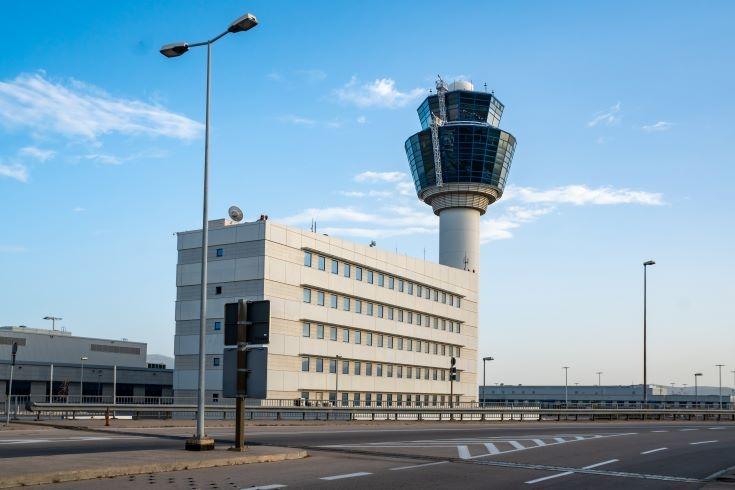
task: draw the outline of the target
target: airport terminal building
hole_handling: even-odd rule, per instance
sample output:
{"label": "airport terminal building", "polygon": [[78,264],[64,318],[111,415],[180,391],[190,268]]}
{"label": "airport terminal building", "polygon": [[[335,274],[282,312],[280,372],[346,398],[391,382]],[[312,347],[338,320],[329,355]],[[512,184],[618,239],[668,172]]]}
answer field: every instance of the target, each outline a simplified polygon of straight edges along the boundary
{"label": "airport terminal building", "polygon": [[[516,145],[515,137],[498,127],[504,107],[492,92],[475,91],[471,82],[459,81],[447,84],[439,78],[435,92],[428,95],[417,110],[422,129],[407,139],[404,146],[418,197],[439,217],[439,264],[307,231],[289,228],[264,219],[247,224],[225,220],[211,221],[208,251],[206,369],[207,400],[214,403],[222,397],[223,331],[224,304],[240,300],[271,300],[271,318],[267,389],[268,398],[326,400],[354,403],[449,403],[451,358],[455,357],[458,379],[454,384],[454,401],[477,401],[478,279],[480,260],[480,216],[502,195]],[[198,387],[199,316],[202,230],[179,232],[178,245],[174,388],[176,396],[194,397]]]}

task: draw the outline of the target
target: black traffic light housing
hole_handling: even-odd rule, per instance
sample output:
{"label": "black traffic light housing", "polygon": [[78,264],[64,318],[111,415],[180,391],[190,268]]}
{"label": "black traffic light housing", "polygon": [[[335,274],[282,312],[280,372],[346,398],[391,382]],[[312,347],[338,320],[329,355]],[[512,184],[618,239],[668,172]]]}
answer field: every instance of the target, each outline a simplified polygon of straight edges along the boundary
{"label": "black traffic light housing", "polygon": [[456,357],[451,357],[450,378],[451,381],[456,381],[457,379]]}

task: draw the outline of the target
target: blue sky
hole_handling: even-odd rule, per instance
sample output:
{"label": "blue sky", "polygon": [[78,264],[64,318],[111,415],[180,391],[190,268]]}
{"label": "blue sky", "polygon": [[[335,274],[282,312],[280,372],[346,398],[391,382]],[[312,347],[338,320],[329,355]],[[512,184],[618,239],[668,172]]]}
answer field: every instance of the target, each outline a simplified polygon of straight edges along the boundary
{"label": "blue sky", "polygon": [[603,383],[641,382],[641,261],[653,257],[658,263],[649,273],[649,381],[692,384],[692,372],[703,371],[703,384],[716,384],[716,362],[735,368],[733,181],[735,128],[733,3],[637,2],[275,2],[16,2],[4,6],[0,34],[5,46],[0,69],[0,324],[43,325],[42,316],[55,313],[76,334],[148,341],[150,352],[173,353],[176,244],[174,232],[197,227],[200,219],[204,50],[168,61],[156,52],[164,42],[197,41],[220,32],[235,18],[249,10],[262,21],[256,30],[222,39],[214,48],[211,217],[223,217],[229,205],[238,204],[251,219],[263,213],[304,229],[314,217],[323,231],[420,257],[437,258],[436,220],[428,207],[418,202],[408,179],[403,141],[420,128],[415,109],[438,73],[487,85],[507,105],[501,125],[519,139],[505,197],[483,217],[480,352],[495,357],[488,382],[562,383],[562,365],[570,365],[570,382],[592,383],[603,370]]}

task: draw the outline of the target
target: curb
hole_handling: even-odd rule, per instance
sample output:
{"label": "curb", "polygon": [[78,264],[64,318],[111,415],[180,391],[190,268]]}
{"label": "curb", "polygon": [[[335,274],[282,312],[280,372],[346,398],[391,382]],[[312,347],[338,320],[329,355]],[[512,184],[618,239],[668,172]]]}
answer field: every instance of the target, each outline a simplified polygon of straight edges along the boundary
{"label": "curb", "polygon": [[0,478],[0,488],[9,488],[23,486],[56,483],[143,474],[207,468],[257,463],[276,462],[306,458],[308,454],[304,449],[292,452],[257,455],[242,455],[206,460],[176,461],[169,463],[159,463],[123,466],[112,466],[96,468],[60,471],[45,473],[37,473],[7,478]]}

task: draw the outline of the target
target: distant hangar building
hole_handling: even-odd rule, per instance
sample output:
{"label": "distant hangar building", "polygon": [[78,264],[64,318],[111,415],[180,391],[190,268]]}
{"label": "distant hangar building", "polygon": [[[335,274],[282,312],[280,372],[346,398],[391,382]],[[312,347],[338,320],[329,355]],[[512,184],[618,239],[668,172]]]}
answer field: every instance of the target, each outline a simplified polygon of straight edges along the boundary
{"label": "distant hangar building", "polygon": [[[431,206],[440,219],[440,263],[422,260],[308,231],[291,228],[263,219],[245,224],[221,219],[209,222],[206,346],[206,401],[213,404],[222,398],[224,304],[241,300],[269,300],[271,310],[267,389],[267,398],[325,400],[363,404],[446,403],[450,402],[450,358],[457,359],[458,380],[454,384],[454,401],[477,400],[479,221],[487,206],[501,197],[515,147],[515,138],[498,128],[503,106],[492,93],[476,92],[468,82],[456,82],[449,87],[440,80],[435,94],[428,96],[418,109],[423,130],[406,141],[406,151],[419,198]],[[201,288],[201,229],[178,232],[174,392],[183,399],[195,398],[198,384],[199,320]]]}

